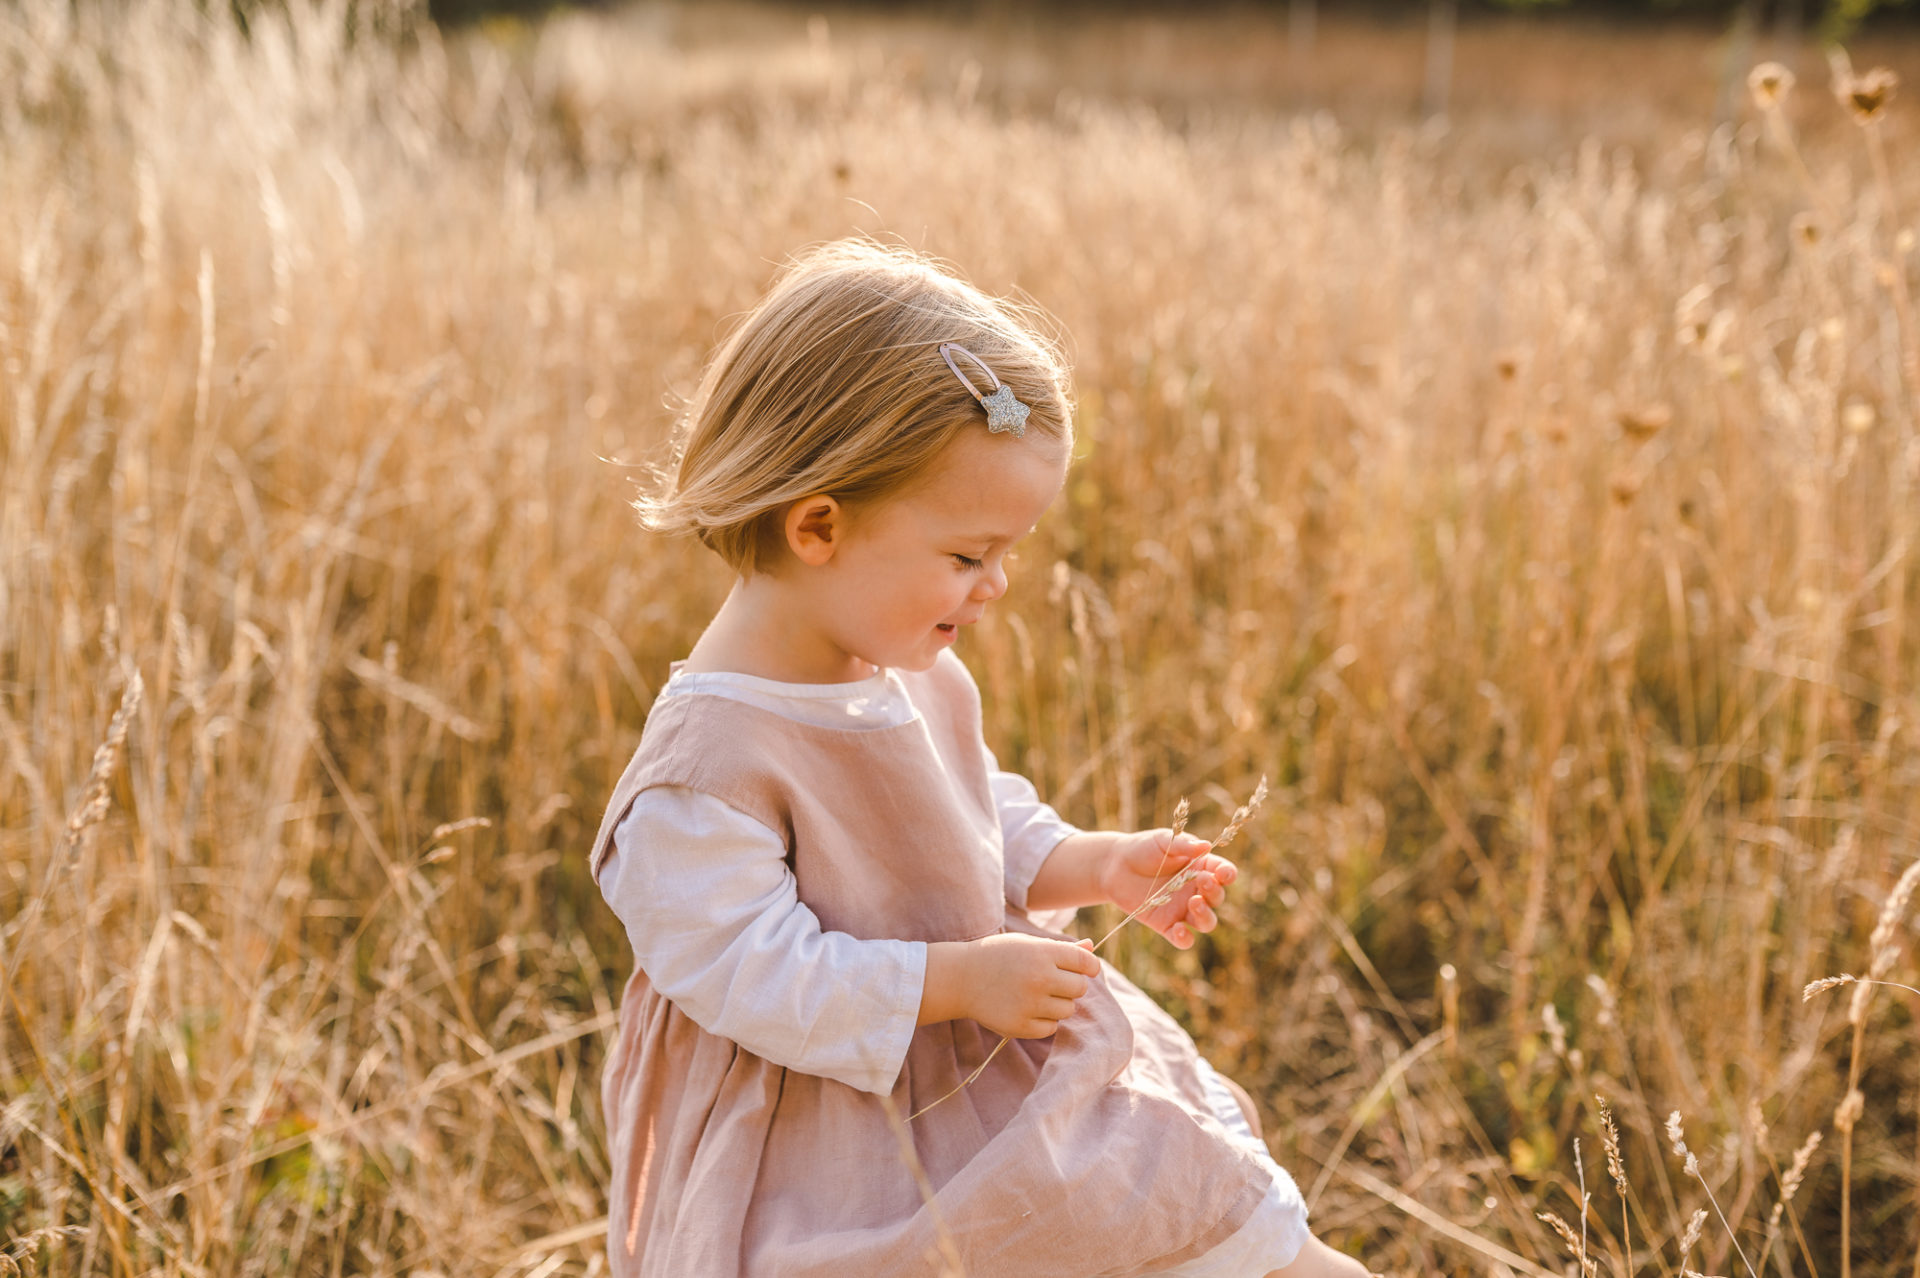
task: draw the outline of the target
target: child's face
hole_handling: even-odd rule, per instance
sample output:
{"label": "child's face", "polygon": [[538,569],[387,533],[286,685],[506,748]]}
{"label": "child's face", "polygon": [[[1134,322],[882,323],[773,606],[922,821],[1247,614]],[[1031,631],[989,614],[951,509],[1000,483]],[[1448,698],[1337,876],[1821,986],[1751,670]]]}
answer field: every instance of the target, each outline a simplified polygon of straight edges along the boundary
{"label": "child's face", "polygon": [[978,621],[988,604],[1006,591],[1005,559],[1013,544],[1030,531],[1062,486],[1069,452],[1066,442],[1039,436],[1016,438],[971,429],[960,432],[916,488],[856,512],[831,560],[821,568],[818,620],[840,649],[873,665],[913,671],[929,669],[942,650],[955,642],[960,627]]}

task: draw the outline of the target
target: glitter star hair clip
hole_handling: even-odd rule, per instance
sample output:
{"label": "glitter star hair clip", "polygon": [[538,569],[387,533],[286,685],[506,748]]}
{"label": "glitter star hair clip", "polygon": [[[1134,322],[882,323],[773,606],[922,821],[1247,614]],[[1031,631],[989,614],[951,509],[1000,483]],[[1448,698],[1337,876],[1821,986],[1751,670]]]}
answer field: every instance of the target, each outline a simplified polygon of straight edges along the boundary
{"label": "glitter star hair clip", "polygon": [[[942,343],[939,350],[949,367],[973,397],[988,410],[988,430],[995,433],[1008,432],[1017,438],[1024,437],[1030,407],[1016,398],[1010,386],[1005,385],[987,364],[969,350],[955,343]],[[953,360],[956,353],[966,357],[991,379],[994,388],[991,394],[983,395]]]}

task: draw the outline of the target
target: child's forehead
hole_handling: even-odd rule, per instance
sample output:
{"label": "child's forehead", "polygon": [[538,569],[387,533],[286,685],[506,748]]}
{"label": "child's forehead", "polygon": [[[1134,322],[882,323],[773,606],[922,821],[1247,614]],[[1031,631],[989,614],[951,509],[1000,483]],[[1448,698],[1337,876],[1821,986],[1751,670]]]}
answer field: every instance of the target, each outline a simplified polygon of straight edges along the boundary
{"label": "child's forehead", "polygon": [[994,536],[1020,535],[1029,530],[1058,491],[1064,477],[1067,449],[1061,441],[1033,435],[1020,440],[981,432],[964,432],[946,449],[911,496],[923,515],[962,526],[954,530]]}

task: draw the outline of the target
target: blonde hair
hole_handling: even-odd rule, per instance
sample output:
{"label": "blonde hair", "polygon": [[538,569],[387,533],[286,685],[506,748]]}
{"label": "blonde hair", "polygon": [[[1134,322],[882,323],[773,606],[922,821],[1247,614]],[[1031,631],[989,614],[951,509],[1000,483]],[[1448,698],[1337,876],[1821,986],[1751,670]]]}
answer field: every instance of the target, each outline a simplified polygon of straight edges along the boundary
{"label": "blonde hair", "polygon": [[[644,528],[661,533],[692,533],[743,576],[764,569],[782,510],[808,495],[827,493],[849,508],[910,488],[960,430],[986,428],[986,413],[950,369],[937,347],[954,341],[981,357],[1029,408],[1027,435],[1070,440],[1072,408],[1065,355],[1044,313],[1029,305],[989,297],[931,256],[858,238],[827,243],[796,255],[712,356],[677,428],[671,462],[634,504]],[[983,393],[992,389],[969,362],[961,361]]]}

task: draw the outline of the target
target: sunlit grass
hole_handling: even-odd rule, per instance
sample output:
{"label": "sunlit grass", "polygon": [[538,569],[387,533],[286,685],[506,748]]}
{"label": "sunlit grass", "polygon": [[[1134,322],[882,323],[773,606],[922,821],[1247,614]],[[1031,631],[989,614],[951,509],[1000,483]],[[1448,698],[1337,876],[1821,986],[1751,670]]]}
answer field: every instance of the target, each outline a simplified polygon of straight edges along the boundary
{"label": "sunlit grass", "polygon": [[[1911,100],[1856,123],[1809,52],[1774,114],[1747,101],[1716,131],[1713,41],[1491,25],[1462,36],[1462,65],[1511,67],[1512,107],[1467,72],[1451,127],[1412,121],[1419,33],[1325,24],[1312,83],[1283,82],[1283,28],[1119,23],[1110,34],[1012,26],[955,36],[923,21],[655,9],[438,36],[398,9],[258,13],[247,28],[159,3],[100,11],[35,0],[0,15],[0,1232],[29,1273],[597,1273],[606,1166],[597,1083],[628,947],[585,872],[585,846],[659,682],[724,593],[717,559],[636,532],[623,465],[653,460],[704,355],[794,247],[857,231],[897,236],[1051,309],[1073,339],[1082,443],[1064,496],[1023,551],[1013,590],[963,650],[987,693],[989,743],[1080,824],[1164,823],[1182,794],[1211,829],[1267,774],[1274,792],[1236,849],[1246,873],[1220,932],[1180,955],[1129,928],[1110,949],[1262,1103],[1277,1156],[1318,1193],[1315,1228],[1388,1270],[1480,1272],[1474,1239],[1559,1267],[1555,1212],[1605,1273],[1671,1273],[1708,1187],[1757,1266],[1839,1275],[1843,1202],[1858,1273],[1911,1271],[1916,1170],[1912,996],[1866,984],[1803,1002],[1803,987],[1843,971],[1914,985],[1905,912],[1868,937],[1920,843],[1920,519]],[[1707,1273],[1745,1272],[1716,1218],[1689,1261]],[[1621,1177],[1598,1177],[1599,1096],[1617,1121]],[[1700,1174],[1690,1176],[1661,1129],[1678,1109]]]}

